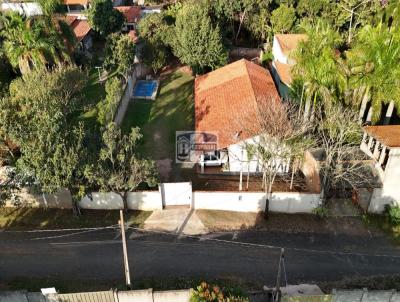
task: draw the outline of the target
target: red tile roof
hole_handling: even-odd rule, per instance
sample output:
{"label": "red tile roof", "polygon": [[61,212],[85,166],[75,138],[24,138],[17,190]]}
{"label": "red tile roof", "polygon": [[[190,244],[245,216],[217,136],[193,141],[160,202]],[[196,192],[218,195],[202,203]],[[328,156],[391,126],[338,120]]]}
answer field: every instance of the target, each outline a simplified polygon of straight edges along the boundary
{"label": "red tile roof", "polygon": [[297,45],[302,41],[308,40],[308,36],[305,34],[276,34],[275,36],[278,41],[282,51],[285,55],[288,55],[292,50],[296,49]]}
{"label": "red tile roof", "polygon": [[119,6],[114,8],[116,9],[122,13],[125,17],[127,21],[127,23],[135,23],[139,22],[141,14],[141,7],[139,6]]}
{"label": "red tile roof", "polygon": [[285,64],[278,61],[274,61],[273,63],[275,66],[275,67],[280,79],[284,84],[289,85],[291,84],[292,80],[291,71],[291,67],[289,64]]}
{"label": "red tile roof", "polygon": [[387,125],[383,126],[368,126],[364,127],[364,130],[370,135],[386,146],[390,148],[396,148],[400,147],[400,125]]}
{"label": "red tile roof", "polygon": [[[209,73],[195,79],[195,131],[209,131],[218,133],[218,148],[221,149],[251,137],[255,135],[255,123],[251,123],[252,119],[252,115],[256,116],[258,103],[273,100],[279,100],[279,96],[272,78],[269,71],[258,65],[242,59]],[[247,129],[253,129],[249,132]],[[239,137],[236,135],[240,133]]]}
{"label": "red tile roof", "polygon": [[91,28],[87,20],[83,20],[77,19],[71,24],[71,26],[74,32],[78,42],[82,41],[85,37],[91,30]]}
{"label": "red tile roof", "polygon": [[74,21],[79,17],[71,15],[70,15],[66,15],[68,16],[62,17],[62,20],[66,22],[70,27]]}
{"label": "red tile roof", "polygon": [[67,5],[88,5],[89,1],[90,0],[64,0],[64,4]]}

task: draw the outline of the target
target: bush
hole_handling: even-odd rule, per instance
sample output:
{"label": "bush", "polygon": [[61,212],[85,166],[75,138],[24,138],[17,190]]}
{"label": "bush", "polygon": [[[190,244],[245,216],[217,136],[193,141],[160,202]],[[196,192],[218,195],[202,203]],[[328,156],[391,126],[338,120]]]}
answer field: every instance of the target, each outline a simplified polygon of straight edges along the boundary
{"label": "bush", "polygon": [[388,218],[390,223],[395,226],[396,226],[400,225],[400,206],[396,206],[386,205],[385,208],[385,214],[386,214]]}
{"label": "bush", "polygon": [[226,296],[221,289],[221,288],[215,285],[210,285],[203,281],[197,288],[197,289],[192,292],[191,302],[249,302],[248,298],[238,296],[234,296],[230,294]]}
{"label": "bush", "polygon": [[328,216],[328,210],[327,208],[323,206],[320,206],[316,208],[311,211],[320,218],[324,218]]}

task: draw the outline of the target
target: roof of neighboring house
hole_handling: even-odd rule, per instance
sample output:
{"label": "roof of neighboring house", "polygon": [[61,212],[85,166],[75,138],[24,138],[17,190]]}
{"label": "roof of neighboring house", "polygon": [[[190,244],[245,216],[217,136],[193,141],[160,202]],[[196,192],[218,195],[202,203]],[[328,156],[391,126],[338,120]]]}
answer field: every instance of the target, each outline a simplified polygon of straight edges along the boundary
{"label": "roof of neighboring house", "polygon": [[122,13],[125,17],[127,21],[127,23],[135,23],[139,22],[141,14],[141,7],[139,6],[119,6],[114,8],[116,9]]}
{"label": "roof of neighboring house", "polygon": [[291,67],[289,64],[285,64],[278,61],[274,61],[273,63],[275,66],[277,72],[281,81],[285,84],[288,85],[290,85],[292,81],[291,72]]}
{"label": "roof of neighboring house", "polygon": [[90,0],[64,0],[64,4],[67,5],[88,5],[89,1]]}
{"label": "roof of neighboring house", "polygon": [[366,132],[373,137],[383,144],[388,147],[396,148],[400,147],[400,125],[386,125],[384,126],[365,126],[364,128],[365,132]]}
{"label": "roof of neighboring house", "polygon": [[[218,148],[221,149],[238,142],[254,136],[254,132],[260,129],[254,129],[255,123],[251,123],[251,118],[243,118],[245,113],[246,117],[257,114],[257,105],[268,100],[279,100],[279,96],[272,78],[268,70],[252,62],[242,59],[209,73],[195,79],[195,131],[209,131],[218,133]],[[251,134],[245,128],[254,130]]]}
{"label": "roof of neighboring house", "polygon": [[87,20],[84,20],[76,19],[72,22],[71,26],[74,32],[78,42],[81,42],[91,30],[91,28]]}
{"label": "roof of neighboring house", "polygon": [[138,36],[136,31],[135,30],[131,30],[128,32],[128,36],[131,38],[132,42],[136,43],[138,40]]}
{"label": "roof of neighboring house", "polygon": [[305,34],[275,34],[275,36],[278,41],[282,51],[285,55],[287,55],[298,46],[299,42],[306,40],[309,37]]}
{"label": "roof of neighboring house", "polygon": [[69,15],[65,15],[67,16],[60,18],[64,21],[70,26],[71,26],[74,21],[78,19],[78,17],[77,16]]}

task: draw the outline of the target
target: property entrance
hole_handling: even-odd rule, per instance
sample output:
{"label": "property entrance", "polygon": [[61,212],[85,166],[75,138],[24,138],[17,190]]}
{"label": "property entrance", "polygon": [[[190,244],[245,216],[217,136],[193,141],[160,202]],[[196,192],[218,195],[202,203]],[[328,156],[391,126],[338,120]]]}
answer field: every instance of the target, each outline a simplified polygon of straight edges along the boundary
{"label": "property entrance", "polygon": [[177,183],[161,183],[161,188],[163,207],[170,206],[191,206],[192,202],[192,186],[191,182],[179,182]]}

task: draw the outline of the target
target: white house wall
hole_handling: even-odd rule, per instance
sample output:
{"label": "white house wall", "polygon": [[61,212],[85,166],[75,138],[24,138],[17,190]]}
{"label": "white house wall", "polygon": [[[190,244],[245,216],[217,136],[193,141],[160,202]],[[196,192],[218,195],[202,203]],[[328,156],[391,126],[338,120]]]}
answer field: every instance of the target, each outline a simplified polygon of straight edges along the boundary
{"label": "white house wall", "polygon": [[276,37],[277,36],[274,36],[273,43],[272,52],[274,60],[274,61],[278,61],[284,64],[288,64],[288,57],[284,54],[278,41]]}
{"label": "white house wall", "polygon": [[1,3],[0,10],[1,11],[12,11],[17,12],[22,15],[29,17],[33,16],[42,15],[42,10],[39,4],[34,2],[27,2],[25,3],[21,2],[19,3]]}
{"label": "white house wall", "polygon": [[[228,147],[229,167],[229,172],[240,172],[240,171],[253,173],[263,171],[259,161],[256,156],[249,160],[247,154],[246,146],[251,145],[255,145],[259,144],[260,136],[256,136],[246,140],[230,146]],[[290,163],[284,163],[282,160],[282,164],[279,169],[279,173],[288,172]],[[278,161],[278,165],[281,163],[281,159],[274,159]]]}
{"label": "white house wall", "polygon": [[389,158],[384,171],[384,175],[382,188],[374,189],[368,210],[370,212],[379,213],[383,211],[386,204],[395,205],[400,205],[400,149],[399,148],[395,149],[391,149],[389,154]]}

